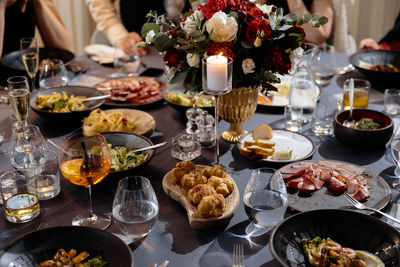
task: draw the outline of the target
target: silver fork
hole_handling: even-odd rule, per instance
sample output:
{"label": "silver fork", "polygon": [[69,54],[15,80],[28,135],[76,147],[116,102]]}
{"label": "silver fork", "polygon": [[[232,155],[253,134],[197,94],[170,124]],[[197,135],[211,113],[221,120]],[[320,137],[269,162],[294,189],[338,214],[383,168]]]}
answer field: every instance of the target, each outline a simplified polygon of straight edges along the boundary
{"label": "silver fork", "polygon": [[38,225],[38,226],[36,230],[39,231],[39,230],[43,230],[47,228],[48,228],[48,223],[43,221]]}
{"label": "silver fork", "polygon": [[345,193],[344,196],[348,202],[349,202],[358,209],[366,210],[370,210],[378,213],[400,224],[400,220],[391,216],[391,215],[384,213],[376,209],[369,207],[368,207],[361,203],[351,196],[349,194]]}
{"label": "silver fork", "polygon": [[233,250],[232,263],[232,267],[244,267],[244,253],[243,244],[234,244]]}

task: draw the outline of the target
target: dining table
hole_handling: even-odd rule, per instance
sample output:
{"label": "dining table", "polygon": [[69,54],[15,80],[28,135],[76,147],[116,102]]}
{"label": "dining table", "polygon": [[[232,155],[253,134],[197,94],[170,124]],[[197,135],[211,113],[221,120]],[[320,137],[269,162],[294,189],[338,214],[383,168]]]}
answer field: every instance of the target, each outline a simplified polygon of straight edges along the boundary
{"label": "dining table", "polygon": [[[164,100],[153,105],[135,107],[151,114],[156,122],[156,128],[149,138],[155,144],[167,141],[167,144],[157,149],[153,158],[146,164],[131,171],[129,175],[137,175],[147,177],[150,181],[157,196],[159,207],[158,219],[151,231],[146,237],[129,244],[133,257],[135,266],[149,266],[155,263],[159,264],[167,260],[170,266],[232,266],[232,252],[234,244],[243,243],[244,247],[245,266],[259,266],[268,267],[279,266],[272,256],[269,246],[271,231],[255,236],[250,236],[245,232],[250,223],[245,211],[242,198],[246,185],[253,170],[262,167],[281,168],[284,164],[257,161],[247,158],[240,154],[237,144],[220,140],[220,163],[233,178],[238,188],[241,200],[237,210],[229,222],[225,227],[200,230],[191,229],[185,209],[179,203],[168,196],[163,190],[162,183],[163,178],[179,161],[171,156],[172,137],[185,131],[187,119],[184,112],[175,109]],[[85,187],[72,184],[60,174],[61,184],[61,193],[53,199],[40,201],[41,208],[40,215],[30,222],[18,224],[8,222],[4,216],[4,210],[0,206],[0,247],[4,247],[10,242],[30,232],[37,230],[40,224],[45,222],[47,227],[68,226],[76,215],[87,212],[87,193]],[[309,123],[302,126],[301,133],[309,137],[316,144],[316,149],[310,160],[328,159],[352,163],[363,167],[381,176],[391,187],[391,200],[382,211],[389,213],[393,204],[398,202],[400,196],[397,190],[393,189],[392,183],[395,177],[395,165],[390,155],[388,145],[376,148],[367,144],[363,147],[353,147],[342,144],[333,136],[318,136],[312,132]],[[79,119],[74,121],[64,121],[50,120],[40,116],[31,109],[29,113],[28,124],[38,125],[44,137],[59,145],[68,134],[81,129],[82,123]],[[86,55],[79,55],[72,61],[82,66],[83,71],[77,73],[69,72],[70,83],[91,86],[97,81],[109,79],[116,70],[109,66],[98,64]],[[121,177],[111,175],[92,187],[93,206],[95,211],[104,211],[111,215],[112,205],[118,182]],[[259,105],[254,115],[247,121],[243,123],[243,128],[250,132],[259,124],[268,124],[274,129],[284,129],[283,108],[263,106]],[[9,144],[11,132],[11,118],[12,112],[10,104],[0,104],[0,120],[5,130],[5,138],[0,147],[0,171],[13,170],[9,157]],[[341,96],[343,80],[348,77],[358,77],[362,75],[355,70],[341,74],[337,74],[327,86],[321,88],[323,95],[334,97]],[[373,82],[368,108],[383,111],[383,91],[379,82]],[[162,57],[154,50],[150,50],[148,55],[142,58],[145,68],[164,68]],[[201,156],[193,160],[194,163],[208,165],[215,163],[214,148],[202,149]],[[344,66],[349,65],[347,54],[336,54],[338,61]],[[219,127],[221,131],[228,129],[230,124],[220,119]],[[288,208],[285,218],[297,212]],[[7,91],[1,90],[0,95],[6,95]],[[378,214],[370,214],[383,220]],[[113,226],[105,230],[112,232]],[[392,117],[396,123],[398,118]]]}

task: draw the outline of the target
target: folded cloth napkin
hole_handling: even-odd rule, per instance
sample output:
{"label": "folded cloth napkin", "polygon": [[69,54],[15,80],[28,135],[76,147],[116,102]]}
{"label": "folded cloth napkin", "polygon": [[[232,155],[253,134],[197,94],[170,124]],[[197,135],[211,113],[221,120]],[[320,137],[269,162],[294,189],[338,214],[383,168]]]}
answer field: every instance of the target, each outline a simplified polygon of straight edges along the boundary
{"label": "folded cloth napkin", "polygon": [[89,45],[84,48],[84,52],[95,61],[99,62],[101,64],[106,64],[113,63],[115,54],[118,52],[116,51],[122,51],[111,46],[100,44],[91,44],[93,45]]}

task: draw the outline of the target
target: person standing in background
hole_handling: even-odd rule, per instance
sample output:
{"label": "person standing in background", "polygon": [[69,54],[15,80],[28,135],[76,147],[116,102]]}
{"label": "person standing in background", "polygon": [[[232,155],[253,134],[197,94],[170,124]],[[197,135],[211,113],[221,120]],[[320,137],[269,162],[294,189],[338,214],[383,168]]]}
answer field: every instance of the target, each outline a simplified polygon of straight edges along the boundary
{"label": "person standing in background", "polygon": [[136,54],[142,56],[146,54],[146,48],[136,48],[136,43],[143,41],[140,34],[142,25],[147,21],[146,16],[150,10],[158,11],[158,14],[164,14],[166,9],[169,18],[179,17],[185,6],[185,0],[147,0],[143,1],[127,0],[85,0],[91,14],[97,25],[97,31],[93,34],[91,43],[109,44],[119,48],[128,54]]}
{"label": "person standing in background", "polygon": [[64,25],[52,1],[48,0],[0,0],[0,56],[20,49],[20,39],[24,37],[33,37],[35,33],[35,26],[37,26],[43,41],[46,47],[51,47],[68,50],[71,50],[72,46],[72,39],[70,34]]}

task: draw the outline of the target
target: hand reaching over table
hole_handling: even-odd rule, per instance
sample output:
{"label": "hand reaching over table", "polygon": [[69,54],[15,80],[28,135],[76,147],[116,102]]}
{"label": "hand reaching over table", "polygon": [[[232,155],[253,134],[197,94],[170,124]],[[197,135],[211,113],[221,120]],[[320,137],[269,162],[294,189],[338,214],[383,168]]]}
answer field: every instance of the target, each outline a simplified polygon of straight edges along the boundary
{"label": "hand reaching over table", "polygon": [[129,55],[133,55],[146,56],[147,52],[146,48],[137,48],[136,45],[138,42],[142,42],[143,40],[142,38],[138,33],[134,32],[130,32],[120,39],[117,43],[118,48],[122,50],[127,54]]}

